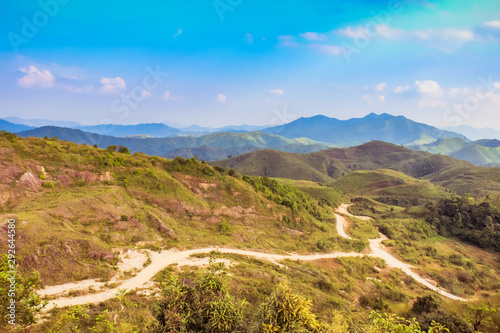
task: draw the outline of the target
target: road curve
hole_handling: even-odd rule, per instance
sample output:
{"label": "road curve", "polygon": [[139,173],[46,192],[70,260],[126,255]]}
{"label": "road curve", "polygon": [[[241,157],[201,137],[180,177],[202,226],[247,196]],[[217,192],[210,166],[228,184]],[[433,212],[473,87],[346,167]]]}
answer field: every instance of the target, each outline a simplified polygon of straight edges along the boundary
{"label": "road curve", "polygon": [[[231,253],[254,257],[255,258],[268,260],[275,263],[279,260],[287,259],[307,261],[321,259],[326,259],[342,257],[363,256],[364,254],[352,252],[336,252],[323,254],[305,255],[283,255],[235,249],[212,247],[181,251],[173,250],[164,251],[160,253],[153,253],[151,257],[152,263],[135,276],[122,283],[119,287],[104,292],[69,298],[59,298],[51,301],[45,310],[48,310],[56,306],[60,307],[102,302],[115,297],[119,289],[133,290],[141,287],[153,278],[156,274],[169,265],[174,264],[189,265],[189,258],[192,254],[203,253],[208,253],[212,251],[218,251],[222,253]],[[411,277],[420,283],[446,297],[454,300],[465,301],[465,299],[449,293],[435,286],[433,282],[422,277],[411,269],[414,267],[405,263],[396,258],[386,251],[384,246],[381,242],[388,238],[381,234],[381,238],[370,240],[369,243],[372,253],[366,255],[383,259],[386,261],[388,267],[398,268]],[[348,239],[352,239],[344,232],[348,222],[343,216],[336,213],[337,225],[337,230],[340,236]],[[368,217],[354,216],[347,212],[347,203],[339,207],[338,212],[353,217],[364,219],[371,219]]]}
{"label": "road curve", "polygon": [[[411,277],[428,288],[450,299],[462,301],[466,301],[466,299],[454,295],[443,290],[436,286],[434,281],[424,278],[412,270],[413,266],[402,261],[396,258],[386,251],[385,247],[382,243],[383,240],[388,239],[386,236],[379,232],[382,236],[377,239],[373,239],[369,240],[370,249],[372,252],[369,256],[380,258],[385,260],[388,267],[398,268]],[[345,232],[344,228],[348,225],[344,217],[338,214],[335,214],[337,219],[337,228],[339,235],[345,238],[352,239]],[[337,209],[337,212],[356,218],[365,220],[369,220],[372,218],[364,216],[355,216],[349,213],[346,209],[351,205],[343,204]],[[338,231],[342,229],[342,232]]]}

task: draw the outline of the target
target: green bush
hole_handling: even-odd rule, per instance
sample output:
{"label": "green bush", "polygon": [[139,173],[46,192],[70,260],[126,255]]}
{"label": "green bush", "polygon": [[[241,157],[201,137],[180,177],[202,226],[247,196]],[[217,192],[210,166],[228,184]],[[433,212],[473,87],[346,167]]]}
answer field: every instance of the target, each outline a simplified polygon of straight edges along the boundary
{"label": "green bush", "polygon": [[46,182],[42,183],[42,186],[46,188],[53,188],[55,187],[54,183],[50,181],[51,182]]}

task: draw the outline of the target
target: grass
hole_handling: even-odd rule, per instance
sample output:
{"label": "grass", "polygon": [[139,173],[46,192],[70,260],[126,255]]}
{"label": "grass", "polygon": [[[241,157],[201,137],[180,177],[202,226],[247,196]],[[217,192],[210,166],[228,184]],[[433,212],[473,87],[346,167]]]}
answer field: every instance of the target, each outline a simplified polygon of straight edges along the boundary
{"label": "grass", "polygon": [[[18,226],[19,244],[20,271],[39,270],[44,284],[51,285],[91,278],[109,279],[115,272],[116,259],[112,249],[119,247],[134,247],[137,242],[155,240],[157,247],[187,249],[214,245],[241,248],[268,250],[274,252],[299,252],[306,253],[317,251],[318,240],[330,239],[335,249],[359,248],[359,244],[338,239],[332,208],[299,190],[288,207],[280,203],[276,194],[271,198],[265,184],[258,191],[238,175],[215,170],[211,166],[193,159],[168,159],[137,154],[122,154],[84,145],[50,139],[16,138],[13,143],[7,135],[0,135],[1,162],[16,175],[11,180],[3,179],[6,191],[11,197],[0,205],[0,212],[28,223]],[[53,188],[38,187],[35,191],[19,187],[15,183],[24,172],[36,172],[43,165],[46,179],[54,184]],[[232,232],[220,232],[220,224],[225,220]],[[284,185],[280,185],[282,193],[293,193]],[[298,206],[292,205],[294,200],[303,200]],[[292,229],[300,229],[301,235],[297,236]],[[0,250],[4,251],[6,242],[2,242]]]}

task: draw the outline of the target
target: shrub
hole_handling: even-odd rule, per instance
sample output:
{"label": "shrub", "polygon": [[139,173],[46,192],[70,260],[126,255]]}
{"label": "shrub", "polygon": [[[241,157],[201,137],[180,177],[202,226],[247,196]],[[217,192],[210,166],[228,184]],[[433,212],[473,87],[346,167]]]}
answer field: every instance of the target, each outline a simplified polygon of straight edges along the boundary
{"label": "shrub", "polygon": [[117,149],[117,150],[119,153],[130,154],[130,150],[126,147],[121,145],[119,145]]}
{"label": "shrub", "polygon": [[125,222],[129,220],[129,217],[126,215],[121,215],[120,220],[121,221],[125,221]]}
{"label": "shrub", "polygon": [[218,226],[218,229],[220,233],[227,236],[231,236],[233,231],[232,228],[233,230],[231,223],[227,220],[224,217],[222,221]]}
{"label": "shrub", "polygon": [[51,182],[46,182],[42,183],[42,186],[46,188],[53,188],[55,187],[54,183],[50,181]]}
{"label": "shrub", "polygon": [[42,174],[39,176],[41,180],[46,180],[46,176],[43,174]]}

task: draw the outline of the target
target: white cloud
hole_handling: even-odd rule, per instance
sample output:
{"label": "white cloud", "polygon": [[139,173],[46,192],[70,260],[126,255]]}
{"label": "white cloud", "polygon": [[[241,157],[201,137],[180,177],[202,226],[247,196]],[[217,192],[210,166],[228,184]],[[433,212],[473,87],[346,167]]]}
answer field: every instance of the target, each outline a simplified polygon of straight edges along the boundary
{"label": "white cloud", "polygon": [[377,85],[373,88],[378,91],[383,91],[386,87],[386,83],[381,83]]}
{"label": "white cloud", "polygon": [[50,71],[46,70],[41,70],[43,71],[38,70],[35,66],[30,66],[28,67],[20,68],[19,71],[25,74],[27,74],[18,80],[18,86],[25,88],[31,88],[35,87],[44,88],[52,87],[56,79],[54,75]]}
{"label": "white cloud", "polygon": [[406,86],[398,86],[393,92],[393,93],[397,94],[407,91],[408,91],[412,88],[408,85]]}
{"label": "white cloud", "polygon": [[430,29],[419,31],[415,31],[413,34],[423,40],[449,40],[461,43],[461,42],[465,42],[470,41],[474,39],[474,33],[468,30],[463,29],[451,28],[446,28],[442,29]]}
{"label": "white cloud", "polygon": [[383,37],[390,39],[398,39],[402,38],[407,34],[404,30],[396,29],[392,28],[387,25],[380,24],[376,26],[376,30],[377,34]]}
{"label": "white cloud", "polygon": [[462,88],[451,88],[448,90],[448,94],[451,96],[464,95],[472,94],[472,90],[466,87]]}
{"label": "white cloud", "polygon": [[105,93],[119,93],[124,90],[126,89],[126,84],[124,80],[120,77],[115,77],[117,78],[103,78],[99,81],[103,86],[101,87],[101,91]]}
{"label": "white cloud", "polygon": [[170,91],[165,91],[163,95],[163,98],[164,100],[177,101],[181,100],[181,97],[172,95]]}
{"label": "white cloud", "polygon": [[373,105],[373,101],[371,97],[367,95],[363,95],[362,98],[364,100],[370,105]]}
{"label": "white cloud", "polygon": [[343,51],[341,47],[333,45],[327,45],[313,44],[315,45],[311,45],[311,48],[315,49],[323,53],[331,55],[341,55]]}
{"label": "white cloud", "polygon": [[252,34],[250,33],[246,33],[244,39],[248,44],[253,44],[254,42],[254,38]]}
{"label": "white cloud", "polygon": [[175,38],[179,36],[183,33],[183,29],[182,28],[178,28],[177,31],[173,36]]}
{"label": "white cloud", "polygon": [[496,20],[492,20],[494,21],[489,21],[482,24],[487,27],[500,29],[500,21]]}
{"label": "white cloud", "polygon": [[338,35],[345,36],[350,38],[354,38],[365,37],[367,36],[366,30],[361,26],[360,26],[353,28],[349,26],[344,29],[334,30],[336,31],[332,32]]}
{"label": "white cloud", "polygon": [[281,89],[272,89],[268,91],[268,93],[278,95],[283,95],[284,93],[285,92]]}
{"label": "white cloud", "polygon": [[219,102],[224,102],[228,99],[227,98],[226,96],[222,94],[218,94],[217,99]]}
{"label": "white cloud", "polygon": [[95,88],[91,85],[86,86],[82,87],[75,87],[71,85],[69,85],[64,87],[64,89],[69,92],[78,93],[89,93],[93,91],[94,89]]}
{"label": "white cloud", "polygon": [[280,41],[282,46],[291,47],[297,47],[298,45],[299,44],[295,41],[295,37],[290,35],[286,35],[282,36],[278,36],[278,38]]}
{"label": "white cloud", "polygon": [[315,32],[305,32],[307,33],[303,33],[299,34],[299,36],[305,39],[313,41],[319,41],[324,40],[326,39],[326,35],[322,34],[319,34]]}
{"label": "white cloud", "polygon": [[440,100],[424,98],[419,101],[419,106],[420,108],[431,107],[441,107],[445,108],[447,105],[444,101]]}
{"label": "white cloud", "polygon": [[152,96],[152,92],[148,90],[143,90],[141,93],[141,98],[147,98]]}
{"label": "white cloud", "polygon": [[442,97],[444,95],[444,91],[439,85],[436,81],[428,80],[425,80],[421,81],[415,81],[416,91],[419,93],[429,97],[438,98]]}
{"label": "white cloud", "polygon": [[380,95],[379,98],[379,100],[381,103],[385,103],[385,96],[384,95]]}

